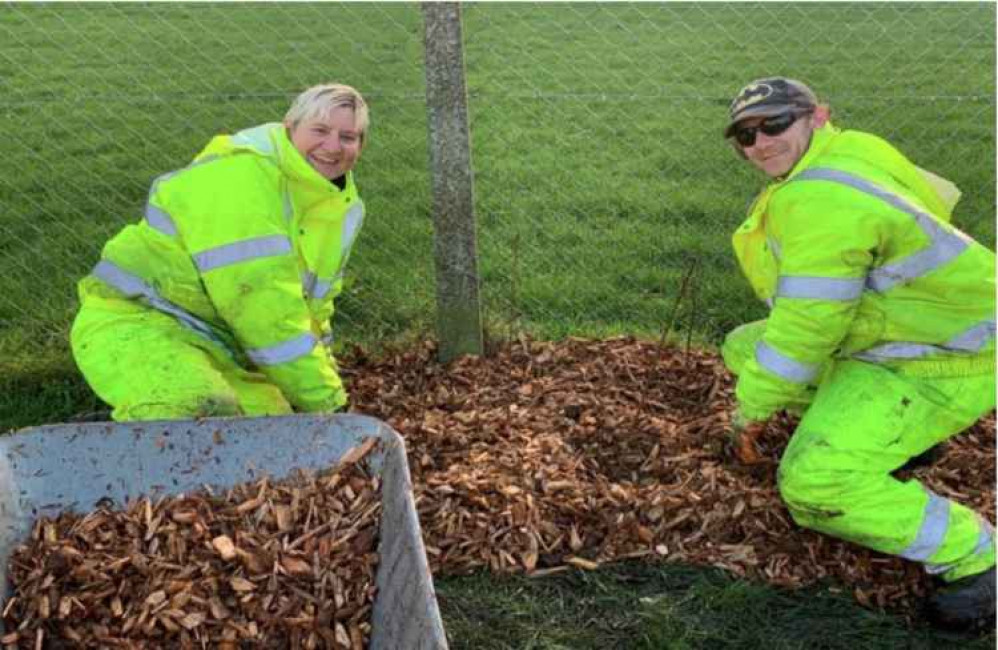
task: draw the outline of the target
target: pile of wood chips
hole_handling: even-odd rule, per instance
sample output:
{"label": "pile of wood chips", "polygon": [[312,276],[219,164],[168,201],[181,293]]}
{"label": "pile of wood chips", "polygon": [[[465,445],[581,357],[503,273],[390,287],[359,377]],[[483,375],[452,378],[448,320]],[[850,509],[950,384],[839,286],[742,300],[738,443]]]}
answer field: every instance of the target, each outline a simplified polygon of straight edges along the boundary
{"label": "pile of wood chips", "polygon": [[365,648],[369,638],[371,609],[375,593],[376,550],[381,504],[379,478],[369,476],[360,462],[377,442],[372,437],[346,454],[338,466],[314,475],[302,472],[276,483],[265,478],[216,494],[209,489],[185,495],[133,500],[122,511],[104,507],[86,514],[64,513],[55,519],[39,518],[28,541],[11,554],[10,576],[16,591],[2,612],[7,632],[0,640],[4,647],[34,648],[85,647],[118,648],[214,648],[230,650],[247,645],[262,648]]}
{"label": "pile of wood chips", "polygon": [[[466,357],[444,367],[436,362],[433,344],[373,361],[357,350],[345,358],[343,374],[348,378],[353,410],[385,419],[406,439],[416,499],[431,566],[435,574],[460,573],[480,569],[541,575],[570,567],[593,568],[606,561],[633,558],[721,567],[741,576],[789,587],[807,586],[827,578],[831,589],[850,590],[861,604],[911,615],[929,583],[920,566],[800,528],[793,522],[775,487],[776,465],[796,423],[784,415],[773,421],[761,443],[768,465],[744,467],[729,459],[724,443],[733,406],[733,381],[716,354],[621,338],[601,341],[514,342],[486,358]],[[993,413],[947,444],[943,459],[912,474],[940,494],[954,498],[992,519],[995,508],[995,421]]]}

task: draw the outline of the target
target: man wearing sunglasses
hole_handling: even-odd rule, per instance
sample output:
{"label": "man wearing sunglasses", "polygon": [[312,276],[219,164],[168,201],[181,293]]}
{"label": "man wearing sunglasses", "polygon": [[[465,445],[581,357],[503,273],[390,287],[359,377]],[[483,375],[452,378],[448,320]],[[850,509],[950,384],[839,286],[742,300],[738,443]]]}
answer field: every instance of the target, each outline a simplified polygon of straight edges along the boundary
{"label": "man wearing sunglasses", "polygon": [[745,462],[759,459],[752,442],[773,413],[785,409],[803,416],[779,464],[778,479],[781,494],[797,524],[921,564],[938,580],[925,609],[932,622],[951,629],[979,630],[995,628],[995,547],[993,527],[983,516],[913,480],[899,481],[891,473],[968,427],[995,407],[995,255],[948,223],[960,192],[949,182],[916,166],[888,142],[870,134],[834,128],[827,110],[805,84],[788,78],[765,78],[745,86],[732,103],[725,135],[737,152],[771,179],[732,238],[736,255],[756,294],[772,308],[766,320],[741,326],[727,336],[722,350],[726,363],[737,376],[737,410],[732,419],[738,454]]}

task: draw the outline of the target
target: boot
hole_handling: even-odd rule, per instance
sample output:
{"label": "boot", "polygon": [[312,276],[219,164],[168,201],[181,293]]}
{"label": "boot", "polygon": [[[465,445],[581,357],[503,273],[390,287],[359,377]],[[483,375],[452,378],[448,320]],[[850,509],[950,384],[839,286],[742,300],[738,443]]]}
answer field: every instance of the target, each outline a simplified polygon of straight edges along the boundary
{"label": "boot", "polygon": [[965,632],[986,632],[996,630],[996,571],[994,565],[989,570],[959,579],[936,590],[929,600],[927,613],[930,621],[938,627],[952,631]]}

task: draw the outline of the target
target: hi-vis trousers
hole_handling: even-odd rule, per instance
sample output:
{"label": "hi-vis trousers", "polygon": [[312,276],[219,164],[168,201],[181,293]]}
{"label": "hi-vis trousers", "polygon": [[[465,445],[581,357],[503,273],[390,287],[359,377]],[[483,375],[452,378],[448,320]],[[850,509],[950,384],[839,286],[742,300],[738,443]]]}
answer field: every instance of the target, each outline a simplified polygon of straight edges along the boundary
{"label": "hi-vis trousers", "polygon": [[[986,570],[995,564],[994,529],[983,517],[964,506],[932,492],[916,480],[900,482],[890,474],[911,458],[959,433],[995,407],[995,367],[985,359],[972,373],[965,368],[951,376],[918,376],[854,359],[837,359],[824,370],[809,405],[801,405],[802,418],[781,460],[778,472],[779,491],[796,523],[879,551],[922,563],[928,572],[951,581]],[[727,337],[722,351],[728,368],[737,374],[752,354],[766,324],[760,320],[735,329]]]}
{"label": "hi-vis trousers", "polygon": [[270,383],[262,373],[249,371],[236,363],[222,346],[185,327],[174,317],[131,300],[117,299],[81,292],[82,306],[72,326],[71,341],[74,357],[87,382],[99,397],[113,407],[112,418],[117,421],[168,419],[190,419],[209,416],[248,416],[289,414],[293,409],[278,387]]}

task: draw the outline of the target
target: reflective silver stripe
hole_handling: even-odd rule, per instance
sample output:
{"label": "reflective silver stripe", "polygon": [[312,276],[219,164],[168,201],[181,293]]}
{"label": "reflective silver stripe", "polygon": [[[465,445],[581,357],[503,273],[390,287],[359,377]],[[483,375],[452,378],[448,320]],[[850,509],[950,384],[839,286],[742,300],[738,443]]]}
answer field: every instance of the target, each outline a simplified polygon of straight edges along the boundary
{"label": "reflective silver stripe", "polygon": [[321,299],[328,293],[332,286],[332,282],[320,280],[315,273],[308,271],[302,275],[302,285],[303,295],[308,299]]}
{"label": "reflective silver stripe", "polygon": [[[979,534],[977,542],[974,548],[969,555],[976,556],[985,552],[993,542],[994,529],[989,522],[978,515]],[[935,564],[927,563],[925,567],[926,572],[932,575],[938,575],[946,572],[956,566],[956,563],[941,564]]]}
{"label": "reflective silver stripe", "polygon": [[175,170],[164,174],[156,178],[152,183],[150,188],[144,213],[144,217],[149,225],[156,230],[168,236],[176,236],[177,233],[175,225],[168,213],[152,203],[153,197],[157,190],[160,183],[168,179],[177,174],[179,170]]}
{"label": "reflective silver stripe", "polygon": [[756,360],[762,367],[787,380],[798,383],[805,383],[813,379],[818,375],[819,365],[801,363],[782,354],[769,346],[764,341],[759,341],[756,346]]}
{"label": "reflective silver stripe", "polygon": [[302,288],[303,294],[306,299],[321,298],[328,292],[331,283],[327,281],[321,281],[316,274],[310,271],[307,271],[302,274]]}
{"label": "reflective silver stripe", "polygon": [[882,293],[899,283],[924,275],[954,259],[968,246],[967,240],[958,234],[947,229],[934,218],[905,199],[862,178],[840,170],[824,168],[807,169],[795,177],[794,180],[821,180],[840,183],[884,201],[893,207],[912,216],[931,242],[929,247],[911,255],[903,260],[872,269],[867,280],[868,287]]}
{"label": "reflective silver stripe", "polygon": [[911,255],[901,261],[872,269],[867,280],[868,286],[875,291],[884,292],[899,283],[925,275],[951,261],[967,248],[969,243],[953,234],[939,229],[934,233],[925,233],[933,240],[929,247]]}
{"label": "reflective silver stripe", "polygon": [[345,216],[341,238],[341,255],[339,268],[326,291],[328,291],[334,283],[342,278],[345,273],[345,269],[350,253],[358,235],[364,219],[364,211],[363,202],[358,199],[356,204],[349,210]]}
{"label": "reflective silver stripe", "polygon": [[324,335],[320,340],[324,345],[328,347],[332,345],[334,341],[334,337],[331,332]]}
{"label": "reflective silver stripe", "polygon": [[774,238],[767,236],[767,242],[769,246],[770,250],[777,261],[781,260],[781,249],[779,244]]}
{"label": "reflective silver stripe", "polygon": [[332,286],[332,282],[319,280],[315,283],[311,297],[315,299],[322,299],[328,294]]}
{"label": "reflective silver stripe", "polygon": [[275,152],[270,136],[270,132],[274,125],[273,123],[269,123],[238,132],[231,137],[231,142],[236,145],[251,147],[256,150],[265,155],[271,155]]}
{"label": "reflective silver stripe", "polygon": [[943,345],[948,349],[970,351],[976,352],[982,349],[995,335],[996,321],[992,319],[984,321],[973,326],[961,334],[956,336]]}
{"label": "reflective silver stripe", "polygon": [[972,555],[977,555],[985,551],[993,542],[994,528],[988,521],[978,516],[979,530],[978,540],[972,553]]}
{"label": "reflective silver stripe", "polygon": [[929,500],[925,508],[921,525],[914,541],[898,554],[903,558],[914,561],[927,562],[929,558],[937,552],[943,541],[948,529],[950,504],[949,500],[939,496],[927,489],[926,490]]}
{"label": "reflective silver stripe", "polygon": [[977,544],[976,544],[972,554],[976,555],[982,553],[993,543],[994,535],[994,527],[986,520],[979,517],[980,530]]}
{"label": "reflective silver stripe", "polygon": [[358,200],[345,215],[341,239],[341,268],[345,265],[363,222],[364,216],[364,209],[362,201]]}
{"label": "reflective silver stripe", "polygon": [[345,214],[341,237],[341,254],[339,270],[335,274],[331,280],[320,280],[313,272],[307,272],[302,279],[304,295],[309,298],[320,299],[327,295],[335,283],[343,277],[346,263],[363,222],[364,214],[363,203],[358,199],[357,203]]}
{"label": "reflective silver stripe", "polygon": [[203,273],[217,268],[259,258],[281,255],[291,252],[292,248],[290,240],[285,235],[269,235],[240,241],[206,250],[194,255],[193,259],[199,271]]}
{"label": "reflective silver stripe", "polygon": [[309,271],[307,271],[302,274],[302,287],[303,295],[307,298],[311,298],[313,294],[318,279],[316,275]]}
{"label": "reflective silver stripe", "polygon": [[306,333],[296,337],[268,347],[249,349],[247,353],[251,360],[260,366],[274,365],[294,360],[310,353],[317,343],[316,337],[311,333]]}
{"label": "reflective silver stripe", "polygon": [[156,178],[151,185],[144,214],[146,220],[152,228],[168,236],[177,236],[177,230],[173,220],[167,212],[152,203],[152,199],[158,188],[159,184],[186,170],[199,166],[217,159],[218,155],[209,155],[182,168],[166,173]]}
{"label": "reflective silver stripe", "polygon": [[151,203],[147,203],[144,216],[150,227],[168,236],[176,236],[177,232],[175,224],[169,214],[165,211]]}
{"label": "reflective silver stripe", "polygon": [[142,298],[152,307],[176,318],[183,325],[214,342],[231,355],[231,351],[216,335],[208,324],[183,309],[163,298],[150,286],[139,277],[122,269],[109,260],[100,260],[92,271],[92,275],[120,292],[129,298]]}
{"label": "reflective silver stripe", "polygon": [[832,300],[843,301],[858,299],[862,294],[865,284],[865,278],[841,278],[794,276],[781,276],[778,281],[776,297]]}
{"label": "reflective silver stripe", "polygon": [[116,289],[127,297],[131,298],[142,297],[158,297],[155,291],[139,277],[125,271],[109,260],[101,259],[91,272],[94,276]]}
{"label": "reflective silver stripe", "polygon": [[854,355],[855,358],[873,363],[878,363],[893,359],[908,359],[924,357],[935,353],[944,352],[943,348],[927,344],[903,343],[889,343],[874,347]]}
{"label": "reflective silver stripe", "polygon": [[955,566],[955,563],[943,564],[939,564],[925,563],[924,567],[926,572],[931,575],[938,575],[947,572]]}
{"label": "reflective silver stripe", "polygon": [[856,358],[874,363],[895,359],[909,359],[920,358],[937,354],[957,352],[961,353],[975,353],[980,351],[995,337],[995,320],[988,320],[974,325],[967,330],[957,335],[948,341],[939,345],[921,343],[899,342],[889,343],[873,347],[852,356]]}

